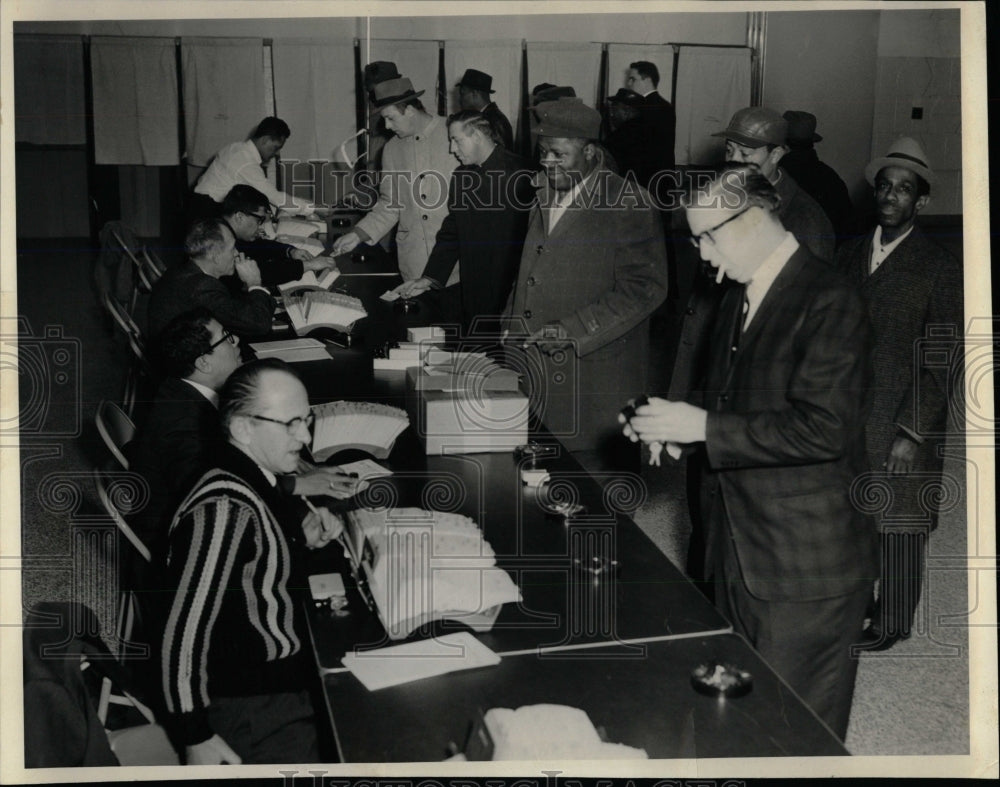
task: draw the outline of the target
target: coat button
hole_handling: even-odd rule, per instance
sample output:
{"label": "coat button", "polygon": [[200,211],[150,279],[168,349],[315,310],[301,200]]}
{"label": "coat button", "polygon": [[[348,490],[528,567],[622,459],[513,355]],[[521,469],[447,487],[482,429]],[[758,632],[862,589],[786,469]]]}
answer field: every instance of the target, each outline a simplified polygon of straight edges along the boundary
{"label": "coat button", "polygon": [[733,353],[737,352],[738,348],[736,345],[732,345],[734,346],[731,346],[731,352],[733,352]]}
{"label": "coat button", "polygon": [[693,307],[690,307],[686,308],[685,313],[688,315],[692,315],[696,312],[695,311]]}
{"label": "coat button", "polygon": [[540,244],[536,247],[536,253],[540,254],[544,251],[544,246]]}
{"label": "coat button", "polygon": [[532,315],[532,314],[531,310],[526,310],[523,312],[523,316],[527,319],[531,319]]}
{"label": "coat button", "polygon": [[422,201],[426,201],[427,198],[425,194],[420,194],[420,200]]}
{"label": "coat button", "polygon": [[423,214],[422,217],[423,220],[427,220],[428,219],[428,215],[427,214]]}
{"label": "coat button", "polygon": [[533,276],[529,276],[526,282],[527,286],[533,286],[536,284],[536,280]]}

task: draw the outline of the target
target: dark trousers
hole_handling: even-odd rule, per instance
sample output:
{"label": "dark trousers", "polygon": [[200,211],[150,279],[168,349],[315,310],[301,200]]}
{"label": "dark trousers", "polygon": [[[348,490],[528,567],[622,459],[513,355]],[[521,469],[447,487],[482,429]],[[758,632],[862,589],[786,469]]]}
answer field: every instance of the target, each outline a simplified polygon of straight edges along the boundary
{"label": "dark trousers", "polygon": [[825,723],[843,740],[846,736],[858,662],[851,654],[851,647],[860,637],[869,591],[866,587],[842,596],[814,601],[766,601],[752,596],[744,583],[732,538],[724,537],[718,540],[713,571],[715,602],[720,612],[731,621],[736,632],[744,636],[774,670]]}
{"label": "dark trousers", "polygon": [[241,757],[244,764],[311,763],[319,760],[313,705],[306,691],[234,697],[213,697],[208,713],[212,729]]}
{"label": "dark trousers", "polygon": [[888,529],[880,535],[881,561],[879,596],[872,624],[876,631],[884,638],[906,638],[910,636],[914,615],[921,595],[927,530],[921,531],[894,529]]}

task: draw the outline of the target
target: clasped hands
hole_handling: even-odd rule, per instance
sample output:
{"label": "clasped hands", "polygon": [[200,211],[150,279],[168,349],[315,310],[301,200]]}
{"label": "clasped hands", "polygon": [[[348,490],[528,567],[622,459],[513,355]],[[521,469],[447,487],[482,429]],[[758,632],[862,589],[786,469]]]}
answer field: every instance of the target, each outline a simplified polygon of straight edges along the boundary
{"label": "clasped hands", "polygon": [[619,414],[618,419],[623,426],[623,433],[633,442],[687,444],[706,440],[707,411],[682,401],[670,401],[656,397],[649,397],[648,403],[637,407],[631,419],[627,419],[623,414]]}

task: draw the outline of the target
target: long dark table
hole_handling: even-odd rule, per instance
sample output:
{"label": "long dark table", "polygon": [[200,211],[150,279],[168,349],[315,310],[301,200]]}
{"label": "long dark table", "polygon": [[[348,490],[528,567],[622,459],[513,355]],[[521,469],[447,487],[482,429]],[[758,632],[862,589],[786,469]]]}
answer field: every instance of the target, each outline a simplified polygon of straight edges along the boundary
{"label": "long dark table", "polygon": [[[411,427],[401,435],[385,464],[395,473],[356,497],[357,507],[411,506],[462,513],[476,520],[497,556],[497,565],[507,571],[521,590],[523,602],[504,605],[491,631],[474,635],[503,659],[497,667],[455,673],[369,693],[340,663],[345,652],[391,645],[376,615],[366,607],[340,555],[317,556],[313,571],[332,570],[344,574],[349,603],[347,615],[309,607],[307,617],[340,755],[347,761],[433,761],[445,758],[449,742],[461,747],[475,710],[549,702],[578,706],[607,731],[608,740],[645,748],[651,757],[803,755],[845,754],[840,742],[771,671],[742,638],[729,634],[732,628],[626,514],[638,479],[626,474],[597,483],[541,426],[531,437],[554,447],[557,454],[540,462],[564,490],[569,488],[588,512],[568,522],[543,510],[536,492],[520,484],[520,467],[526,461],[510,453],[427,456]],[[313,403],[343,398],[376,401],[403,406],[405,372],[372,372],[372,350],[405,337],[406,326],[428,324],[431,308],[404,312],[377,297],[399,281],[390,276],[343,275],[335,286],[362,299],[370,316],[357,325],[349,347],[328,343],[331,360],[297,364]],[[711,658],[724,658],[755,674],[755,689],[748,697],[722,702],[696,694],[688,683],[692,668]],[[574,569],[574,558],[596,555],[619,561],[619,571],[598,581]],[[466,630],[460,622],[440,621],[415,632],[410,639]],[[356,273],[363,264],[337,261],[344,273]],[[337,454],[328,461],[337,464],[355,457]]]}

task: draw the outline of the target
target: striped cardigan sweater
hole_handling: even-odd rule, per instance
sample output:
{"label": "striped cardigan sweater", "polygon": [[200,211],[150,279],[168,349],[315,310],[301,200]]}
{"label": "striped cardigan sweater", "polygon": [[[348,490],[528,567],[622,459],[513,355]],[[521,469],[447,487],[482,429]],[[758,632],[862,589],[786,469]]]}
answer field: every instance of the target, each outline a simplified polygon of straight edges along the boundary
{"label": "striped cardigan sweater", "polygon": [[272,488],[254,463],[237,449],[227,445],[220,466],[205,473],[182,502],[169,528],[168,574],[177,588],[163,634],[161,677],[166,706],[174,733],[185,746],[206,740],[213,734],[206,715],[212,696],[263,693],[301,688],[301,670],[293,668],[302,647],[298,609],[291,592],[297,586],[295,537],[287,538],[280,519],[288,519],[280,492]]}

